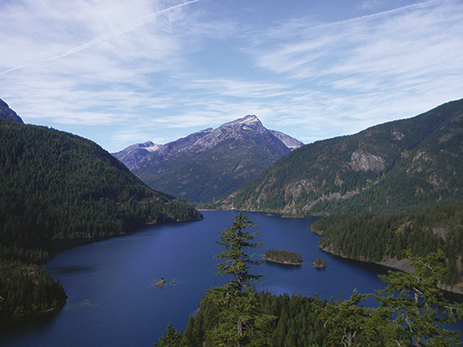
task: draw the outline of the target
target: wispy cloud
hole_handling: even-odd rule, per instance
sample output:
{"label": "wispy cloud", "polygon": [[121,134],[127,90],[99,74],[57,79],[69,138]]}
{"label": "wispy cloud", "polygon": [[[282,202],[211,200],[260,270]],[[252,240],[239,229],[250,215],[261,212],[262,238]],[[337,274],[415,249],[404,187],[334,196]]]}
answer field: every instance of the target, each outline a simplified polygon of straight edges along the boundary
{"label": "wispy cloud", "polygon": [[[342,103],[336,107],[338,116],[332,118],[333,123],[347,117],[354,124],[357,118],[363,126],[362,119],[375,118],[378,122],[415,115],[415,111],[435,106],[444,100],[463,97],[463,87],[457,86],[463,75],[463,60],[459,58],[463,53],[463,4],[459,1],[430,1],[385,12],[337,22],[314,25],[312,20],[290,23],[254,40],[247,52],[253,57],[256,67],[265,69],[299,82],[299,91],[318,91],[317,96],[328,101],[320,107],[329,107],[329,100],[341,99]],[[283,43],[274,36],[287,38]],[[319,108],[316,113],[323,114],[323,108]],[[408,100],[398,102],[393,100]]]}
{"label": "wispy cloud", "polygon": [[[102,1],[97,3],[40,1],[35,0],[1,5],[3,26],[0,32],[0,76],[3,86],[2,97],[13,103],[19,98],[19,110],[26,110],[23,117],[30,120],[51,118],[60,123],[105,124],[118,119],[121,113],[130,114],[137,107],[166,107],[168,96],[153,95],[150,90],[154,86],[149,74],[175,70],[181,65],[182,58],[179,52],[182,48],[178,37],[172,33],[172,27],[177,20],[182,27],[182,8],[194,4],[197,0],[165,5],[161,2],[143,1],[124,2],[120,1]],[[166,104],[157,103],[161,98]]]}
{"label": "wispy cloud", "polygon": [[[57,12],[55,6],[60,4],[41,2],[46,5],[38,10],[41,11],[51,9],[50,13],[47,13],[46,21],[50,21],[50,27],[44,26],[45,18],[36,17],[21,12],[18,18],[28,19],[28,22],[32,21],[26,28],[31,27],[34,29],[36,23],[40,27],[46,30],[45,34],[55,33],[64,20],[69,23],[64,24],[65,34],[70,34],[74,36],[77,32],[69,32],[71,25],[77,30],[81,28],[92,31],[95,37],[86,42],[70,48],[66,48],[62,44],[64,52],[60,53],[56,52],[50,56],[7,69],[0,72],[1,75],[17,70],[69,56],[98,45],[108,44],[111,41],[119,46],[118,48],[127,53],[127,48],[133,48],[137,46],[133,37],[129,39],[124,38],[123,35],[131,32],[147,23],[152,21],[157,17],[173,10],[200,1],[198,0],[191,0],[179,4],[173,5],[163,9],[157,10],[146,15],[141,15],[146,8],[146,4],[138,3],[145,6],[135,6],[136,13],[127,13],[126,9],[133,9],[134,7],[108,6],[113,3],[103,3],[104,7],[96,9],[77,2],[72,5],[84,5],[77,8],[61,8]],[[28,7],[33,11],[38,8],[31,3],[28,3],[23,6]],[[14,18],[17,16],[11,15],[7,18]],[[64,14],[66,18],[59,18]],[[56,40],[63,39],[63,35]],[[95,12],[97,15],[97,19],[91,17],[95,17]],[[159,55],[157,51],[153,55]],[[105,13],[110,10],[109,15]]]}
{"label": "wispy cloud", "polygon": [[[272,1],[272,21],[265,22],[266,5],[249,3],[240,11],[227,2],[206,0],[182,1],[177,0],[85,1],[18,0],[0,3],[1,22],[0,29],[0,96],[28,122],[48,125],[74,132],[92,139],[113,151],[133,143],[151,139],[169,141],[210,126],[214,127],[247,114],[256,114],[267,127],[286,132],[306,142],[359,131],[368,126],[398,118],[410,117],[446,101],[463,97],[463,25],[463,4],[462,0],[400,1],[408,5],[397,8],[384,1],[358,0],[350,4],[341,3],[356,16],[338,15],[339,20],[331,21],[315,12],[284,12],[290,6],[308,8],[301,2]],[[322,8],[325,4],[316,2],[313,7]]]}

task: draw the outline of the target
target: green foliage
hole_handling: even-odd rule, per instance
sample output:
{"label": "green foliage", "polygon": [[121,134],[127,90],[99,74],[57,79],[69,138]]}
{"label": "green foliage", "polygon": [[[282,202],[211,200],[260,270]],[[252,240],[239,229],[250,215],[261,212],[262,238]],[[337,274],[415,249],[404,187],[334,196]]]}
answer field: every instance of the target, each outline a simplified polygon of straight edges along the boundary
{"label": "green foliage", "polygon": [[[463,304],[446,301],[437,285],[443,279],[445,262],[442,252],[431,253],[424,257],[411,257],[415,271],[411,273],[390,271],[388,276],[379,276],[386,284],[385,289],[377,291],[375,297],[380,307],[365,307],[360,304],[374,294],[360,294],[356,289],[348,300],[341,301],[341,293],[337,300],[321,301],[317,295],[313,298],[305,297],[295,294],[276,295],[266,292],[245,291],[250,300],[242,301],[236,290],[228,291],[231,300],[224,295],[225,286],[218,291],[224,291],[217,296],[217,290],[213,289],[202,299],[200,307],[195,317],[190,316],[185,332],[177,333],[170,323],[160,341],[171,347],[199,347],[244,345],[270,347],[363,346],[381,347],[404,346],[460,346],[460,332],[451,330],[447,327],[456,322],[456,317],[463,318]],[[250,317],[255,326],[244,324],[254,332],[242,338],[237,338],[237,326],[240,322],[246,322],[245,316]],[[237,298],[237,303],[232,305]]]}
{"label": "green foliage", "polygon": [[34,314],[44,311],[58,308],[65,304],[66,296],[59,279],[56,283],[48,272],[38,264],[46,262],[50,258],[48,252],[38,248],[30,249],[22,248],[16,244],[6,245],[0,243],[0,321],[12,319]]}
{"label": "green foliage", "polygon": [[411,257],[411,263],[414,268],[414,272],[396,272],[390,271],[388,276],[380,276],[381,280],[386,283],[386,288],[378,291],[375,297],[380,306],[376,308],[359,306],[360,302],[372,294],[362,295],[355,290],[351,298],[346,301],[335,303],[331,302],[319,309],[320,317],[325,322],[324,326],[329,328],[327,339],[328,345],[335,345],[352,346],[357,345],[380,346],[452,346],[461,345],[460,339],[461,335],[459,331],[449,330],[448,326],[455,323],[457,317],[463,318],[463,303],[448,302],[443,296],[442,292],[438,287],[438,283],[443,280],[445,260],[441,252],[427,254],[425,257]]}
{"label": "green foliage", "polygon": [[208,294],[218,308],[218,314],[219,322],[216,328],[208,332],[208,339],[214,344],[220,344],[242,346],[259,346],[264,334],[266,324],[270,318],[258,309],[258,302],[255,292],[251,287],[252,282],[259,280],[263,275],[257,275],[249,273],[249,268],[258,266],[262,261],[252,260],[254,254],[249,251],[263,243],[261,242],[253,242],[254,237],[259,234],[246,231],[245,229],[256,225],[241,212],[235,216],[236,221],[232,222],[232,226],[220,233],[220,241],[215,242],[226,249],[215,256],[226,261],[217,265],[219,270],[218,274],[233,276],[229,283],[209,289]]}
{"label": "green foliage", "polygon": [[20,247],[15,243],[11,245],[4,245],[0,243],[0,260],[4,262],[19,262],[29,264],[27,263],[41,264],[46,262],[50,260],[50,257],[48,251],[38,248],[28,249]]}
{"label": "green foliage", "polygon": [[159,344],[155,343],[154,342],[153,347],[179,347],[180,345],[181,340],[181,336],[177,331],[174,327],[173,329],[172,323],[168,323],[170,324],[166,327],[165,332],[161,338],[160,337],[160,342]]}
{"label": "green foliage", "polygon": [[[285,294],[277,296],[268,292],[255,292],[257,309],[273,319],[266,320],[266,334],[260,334],[258,339],[255,335],[248,344],[255,346],[270,347],[291,346],[304,347],[325,346],[325,342],[328,331],[319,317],[319,309],[325,305],[327,301],[320,301],[318,297],[312,298],[306,297],[296,294],[291,295]],[[224,346],[232,346],[234,345],[213,340],[210,334],[220,326],[221,320],[217,314],[219,308],[210,295],[205,295],[201,301],[200,308],[195,317],[190,316],[188,323],[179,346],[197,347]]]}
{"label": "green foliage", "polygon": [[444,205],[427,206],[394,213],[363,213],[355,215],[341,215],[331,216],[320,219],[311,226],[312,230],[322,235],[319,246],[334,253],[351,258],[376,262],[380,262],[388,258],[394,258],[401,259],[406,257],[408,252],[414,255],[420,255],[443,250],[447,263],[447,271],[443,278],[443,283],[451,286],[461,282],[463,274],[458,265],[458,261],[463,255],[463,202]]}
{"label": "green foliage", "polygon": [[93,142],[74,135],[47,128],[0,120],[0,289],[1,301],[0,320],[15,318],[62,306],[66,298],[61,283],[55,283],[47,271],[37,265],[49,260],[49,254],[36,246],[52,239],[94,239],[105,238],[128,232],[147,223],[196,220],[202,218],[201,214],[184,202],[176,200],[172,196],[152,190],[136,177],[121,163]]}
{"label": "green foliage", "polygon": [[443,278],[445,271],[445,259],[442,252],[429,253],[426,257],[412,257],[412,265],[415,269],[414,273],[396,272],[390,272],[388,276],[379,276],[386,284],[386,288],[378,292],[376,299],[381,305],[380,311],[386,310],[389,314],[389,321],[392,325],[389,338],[395,341],[392,345],[429,346],[452,346],[459,345],[460,333],[444,327],[445,325],[454,324],[457,316],[463,318],[463,304],[451,303],[444,298],[442,291],[438,289],[437,285]]}
{"label": "green foliage", "polygon": [[43,311],[58,308],[65,304],[66,296],[62,286],[59,281],[55,283],[53,279],[44,268],[34,264],[28,264],[15,261],[5,261],[0,258],[0,321],[16,318],[37,313]]}
{"label": "green foliage", "polygon": [[325,259],[320,256],[316,258],[312,264],[314,267],[319,268],[326,268],[328,266],[325,260]]}
{"label": "green foliage", "polygon": [[355,289],[353,293],[348,300],[336,303],[332,302],[327,304],[319,309],[320,316],[318,317],[324,322],[324,326],[328,328],[328,334],[326,338],[327,345],[347,346],[358,345],[379,346],[378,341],[379,333],[372,323],[375,312],[374,308],[363,307],[358,304],[372,295],[359,294]]}
{"label": "green foliage", "polygon": [[277,262],[281,263],[294,264],[298,265],[303,263],[301,255],[295,253],[282,250],[278,250],[270,249],[271,250],[267,250],[264,254],[264,259],[270,261]]}
{"label": "green foliage", "polygon": [[4,121],[0,121],[0,231],[0,242],[31,246],[35,246],[39,240],[82,238],[104,238],[120,234],[147,223],[160,223],[179,220],[193,220],[201,218],[201,214],[183,202],[175,201],[172,196],[152,190],[136,177],[121,163],[93,142],[74,135],[47,128]]}
{"label": "green foliage", "polygon": [[227,286],[230,290],[241,291],[244,284],[260,279],[264,275],[254,275],[249,273],[249,268],[254,267],[262,263],[262,261],[251,260],[255,254],[250,252],[250,249],[260,246],[264,242],[253,242],[254,237],[258,235],[258,232],[251,232],[245,231],[246,228],[251,227],[256,225],[241,212],[235,216],[236,221],[232,222],[230,227],[220,233],[220,241],[215,241],[218,245],[222,246],[226,249],[214,257],[225,260],[225,262],[217,264],[219,275],[230,275],[234,278]]}

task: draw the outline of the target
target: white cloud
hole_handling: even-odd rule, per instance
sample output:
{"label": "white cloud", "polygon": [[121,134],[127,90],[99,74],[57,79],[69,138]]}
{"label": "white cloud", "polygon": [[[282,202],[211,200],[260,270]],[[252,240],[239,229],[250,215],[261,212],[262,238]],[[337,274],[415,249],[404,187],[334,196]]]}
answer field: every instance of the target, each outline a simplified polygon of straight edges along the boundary
{"label": "white cloud", "polygon": [[[123,109],[127,112],[134,112],[133,108],[145,106],[148,102],[152,103],[149,107],[166,107],[167,97],[153,96],[149,90],[153,83],[147,79],[147,74],[178,69],[182,58],[178,53],[181,49],[179,39],[169,31],[176,20],[181,20],[181,7],[172,3],[166,7],[161,2],[143,1],[124,2],[104,1],[94,3],[41,1],[23,1],[21,5],[5,4],[1,8],[5,26],[0,32],[0,49],[2,53],[0,60],[0,76],[8,87],[2,89],[2,97],[15,104],[17,98],[17,111],[25,110],[24,117],[31,119],[51,119],[64,124],[107,124],[113,122],[111,116]],[[163,101],[163,105],[156,105],[156,99]]]}
{"label": "white cloud", "polygon": [[[463,29],[460,23],[463,16],[463,5],[453,2],[432,2],[421,5],[409,6],[402,9],[340,22],[313,26],[310,21],[304,28],[300,22],[297,28],[291,27],[281,30],[291,43],[273,45],[271,40],[264,40],[259,46],[249,50],[254,57],[257,66],[279,73],[286,73],[293,78],[336,80],[343,76],[356,74],[358,83],[363,77],[369,89],[371,78],[378,80],[387,79],[394,80],[398,74],[413,72],[424,68],[432,71],[437,68],[451,65],[460,70],[463,66],[463,61],[454,59],[463,51],[462,39]],[[441,64],[443,59],[445,64]]]}
{"label": "white cloud", "polygon": [[248,114],[256,114],[267,127],[286,132],[306,142],[359,131],[368,126],[393,119],[410,117],[444,102],[462,97],[463,51],[463,2],[456,0],[425,1],[395,9],[380,1],[359,1],[349,6],[357,11],[357,17],[325,24],[314,11],[286,17],[276,26],[266,25],[256,10],[251,17],[226,17],[227,13],[242,13],[238,10],[216,13],[210,12],[232,4],[203,0],[194,2],[138,0],[134,1],[58,2],[47,0],[1,2],[2,24],[0,35],[0,96],[27,122],[86,132],[84,136],[105,136],[93,139],[113,151],[133,143],[154,139],[170,141],[208,127],[213,127]]}
{"label": "white cloud", "polygon": [[[424,3],[335,23],[314,25],[311,18],[304,27],[302,20],[279,29],[266,36],[261,36],[262,42],[254,41],[254,45],[246,51],[253,56],[256,66],[287,77],[298,86],[298,91],[317,92],[317,96],[326,102],[298,98],[298,103],[313,102],[320,105],[314,111],[320,115],[336,100],[342,101],[334,107],[334,116],[329,119],[334,123],[343,118],[349,119],[350,125],[346,123],[346,129],[357,129],[355,119],[368,119],[371,126],[372,120],[379,122],[399,117],[412,117],[418,109],[425,110],[424,107],[433,107],[452,98],[460,98],[463,93],[463,85],[457,86],[463,72],[463,39],[463,6],[461,1],[431,1]],[[288,37],[286,42],[275,41],[275,33],[280,37]],[[368,125],[368,122],[359,121],[361,125]],[[397,101],[405,98],[407,102]]]}

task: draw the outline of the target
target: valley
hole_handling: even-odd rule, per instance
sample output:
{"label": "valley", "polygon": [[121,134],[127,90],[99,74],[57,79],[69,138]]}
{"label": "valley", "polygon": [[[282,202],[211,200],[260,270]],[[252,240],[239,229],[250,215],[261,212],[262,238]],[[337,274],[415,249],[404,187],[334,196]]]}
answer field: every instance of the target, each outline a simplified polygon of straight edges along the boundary
{"label": "valley", "polygon": [[[447,291],[462,293],[463,221],[462,189],[463,173],[463,99],[445,104],[416,117],[378,125],[353,135],[329,139],[305,145],[287,135],[266,129],[256,116],[249,116],[224,124],[216,129],[206,129],[165,145],[156,145],[151,142],[137,144],[112,155],[100,148],[97,144],[74,135],[43,127],[24,124],[14,111],[0,104],[2,195],[0,201],[1,218],[0,239],[2,273],[8,273],[7,282],[0,283],[1,320],[8,320],[62,307],[66,301],[65,288],[40,268],[40,264],[50,259],[48,253],[36,247],[47,240],[86,239],[96,241],[129,234],[148,225],[202,220],[203,215],[189,204],[212,210],[241,210],[307,218],[311,216],[322,217],[310,227],[321,236],[318,245],[320,249],[345,258],[386,265],[403,269],[402,263],[418,255],[441,252],[445,258],[446,274],[439,286]],[[25,288],[32,288],[32,292],[26,290],[12,301],[14,288],[8,285],[16,282]]]}

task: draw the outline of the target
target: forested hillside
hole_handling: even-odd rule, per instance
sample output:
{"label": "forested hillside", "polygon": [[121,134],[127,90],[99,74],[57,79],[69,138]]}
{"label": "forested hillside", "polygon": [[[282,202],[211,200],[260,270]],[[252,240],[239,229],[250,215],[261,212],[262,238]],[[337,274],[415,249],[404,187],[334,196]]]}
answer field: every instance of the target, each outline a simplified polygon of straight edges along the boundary
{"label": "forested hillside", "polygon": [[18,247],[16,244],[10,245],[0,245],[0,321],[29,315],[48,310],[60,308],[65,302],[67,297],[63,287],[59,281],[55,282],[51,275],[42,267],[37,264],[48,260],[48,252],[41,249],[26,249]]}
{"label": "forested hillside", "polygon": [[463,164],[463,99],[442,105],[428,112],[413,118],[378,125],[351,136],[338,137],[306,145],[288,154],[276,162],[254,181],[216,204],[217,207],[276,212],[292,214],[321,214],[393,211],[426,204],[442,203],[462,200]]}
{"label": "forested hillside", "polygon": [[463,270],[461,261],[463,256],[463,203],[455,203],[447,205],[426,206],[393,213],[362,213],[354,215],[335,215],[321,219],[312,225],[311,229],[322,236],[319,245],[324,250],[350,258],[374,262],[383,262],[390,258],[402,259],[425,254],[442,250],[445,256],[447,265],[447,271],[443,279],[443,283],[447,289],[463,293]]}
{"label": "forested hillside", "polygon": [[0,241],[5,242],[16,242],[22,245],[44,240],[60,238],[84,238],[107,237],[123,233],[147,223],[196,220],[201,218],[200,213],[185,203],[176,200],[173,196],[153,191],[136,177],[121,163],[93,142],[74,135],[47,128],[4,121],[0,121],[0,195]]}
{"label": "forested hillside", "polygon": [[323,236],[319,246],[328,251],[350,258],[376,262],[407,258],[441,250],[445,253],[447,270],[443,283],[452,291],[463,292],[462,276],[463,224],[462,215],[463,189],[463,99],[447,103],[416,117],[378,125],[351,136],[333,138],[304,146],[288,154],[276,162],[256,180],[217,203],[214,207],[276,212],[288,214],[331,216],[320,220],[312,227]]}
{"label": "forested hillside", "polygon": [[54,282],[50,275],[38,265],[50,259],[48,253],[34,247],[52,239],[101,239],[125,233],[148,223],[161,223],[175,221],[189,221],[201,219],[202,215],[186,203],[178,200],[170,195],[154,191],[135,176],[120,162],[93,142],[74,135],[43,127],[28,125],[0,119],[0,316],[0,320],[15,318],[62,306],[66,297],[60,284]]}

